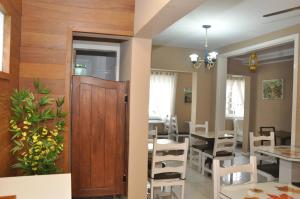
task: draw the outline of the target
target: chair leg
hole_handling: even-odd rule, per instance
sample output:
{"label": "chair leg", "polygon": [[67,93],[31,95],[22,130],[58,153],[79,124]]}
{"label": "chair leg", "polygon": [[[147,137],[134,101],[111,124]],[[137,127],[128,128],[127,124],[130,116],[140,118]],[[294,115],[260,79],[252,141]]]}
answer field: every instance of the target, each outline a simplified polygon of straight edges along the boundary
{"label": "chair leg", "polygon": [[201,165],[202,169],[201,168],[202,172],[201,170],[202,175],[204,175],[205,165],[205,159],[206,157],[203,153],[202,156],[202,167]]}
{"label": "chair leg", "polygon": [[154,186],[150,185],[150,198],[153,199],[154,199],[154,192],[153,187]]}
{"label": "chair leg", "polygon": [[194,156],[193,150],[194,149],[190,148],[190,155],[189,153],[190,157],[189,155],[190,159],[190,164],[192,167],[193,163],[193,158],[194,160],[193,154]]}
{"label": "chair leg", "polygon": [[203,153],[199,152],[198,157],[198,171],[201,172],[202,170],[202,154]]}
{"label": "chair leg", "polygon": [[184,199],[185,185],[184,183],[183,183],[181,191],[181,199]]}

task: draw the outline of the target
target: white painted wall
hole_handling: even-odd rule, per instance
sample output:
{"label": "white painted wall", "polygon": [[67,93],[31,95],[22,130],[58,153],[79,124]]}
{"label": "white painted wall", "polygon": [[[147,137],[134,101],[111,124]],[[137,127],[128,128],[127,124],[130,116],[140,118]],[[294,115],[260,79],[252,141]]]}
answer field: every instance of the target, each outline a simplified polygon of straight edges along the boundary
{"label": "white painted wall", "polygon": [[71,192],[71,174],[60,174],[58,175],[48,175],[30,176],[12,177],[4,178],[0,178],[0,196],[7,196],[16,195],[18,199],[72,199]]}

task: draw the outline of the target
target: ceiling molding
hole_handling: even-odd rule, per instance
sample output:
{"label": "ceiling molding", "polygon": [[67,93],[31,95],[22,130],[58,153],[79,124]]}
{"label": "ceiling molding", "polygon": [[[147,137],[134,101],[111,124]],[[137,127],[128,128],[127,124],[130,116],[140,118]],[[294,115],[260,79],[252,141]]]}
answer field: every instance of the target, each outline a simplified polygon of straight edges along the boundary
{"label": "ceiling molding", "polygon": [[[260,64],[264,64],[277,63],[285,61],[289,61],[293,60],[294,52],[294,48],[287,48],[289,49],[284,49],[271,52],[263,53],[259,53],[257,54],[258,60]],[[248,65],[250,55],[246,55],[248,56],[237,57],[233,58],[232,59],[240,61],[243,65]]]}

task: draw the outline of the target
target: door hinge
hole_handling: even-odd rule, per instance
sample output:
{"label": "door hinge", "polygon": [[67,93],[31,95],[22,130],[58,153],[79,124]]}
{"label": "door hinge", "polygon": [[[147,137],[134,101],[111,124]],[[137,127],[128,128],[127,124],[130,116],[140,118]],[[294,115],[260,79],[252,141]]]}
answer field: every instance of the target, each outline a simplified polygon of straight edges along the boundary
{"label": "door hinge", "polygon": [[127,103],[128,103],[128,98],[127,94],[124,98],[124,102]]}
{"label": "door hinge", "polygon": [[124,173],[123,178],[123,182],[127,182],[127,177]]}

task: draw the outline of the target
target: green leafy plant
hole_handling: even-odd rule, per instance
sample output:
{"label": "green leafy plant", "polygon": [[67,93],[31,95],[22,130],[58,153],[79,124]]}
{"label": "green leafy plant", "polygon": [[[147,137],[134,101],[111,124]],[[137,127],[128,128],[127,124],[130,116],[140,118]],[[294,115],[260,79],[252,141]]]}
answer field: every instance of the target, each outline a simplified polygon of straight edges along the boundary
{"label": "green leafy plant", "polygon": [[63,150],[64,146],[63,147],[64,138],[63,134],[65,126],[65,118],[66,114],[62,109],[64,102],[64,97],[55,100],[49,96],[50,93],[48,89],[44,88],[40,82],[34,82],[35,94],[29,90],[15,90],[11,97],[11,108],[12,114],[10,122],[10,131],[12,134],[13,149],[12,147],[11,151],[16,158],[16,164],[12,165],[13,168],[20,169],[25,175],[34,175],[51,174],[60,172],[60,169],[57,167],[56,162]]}

